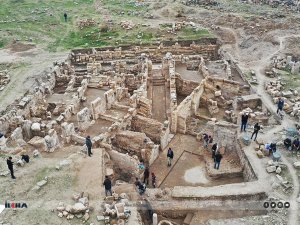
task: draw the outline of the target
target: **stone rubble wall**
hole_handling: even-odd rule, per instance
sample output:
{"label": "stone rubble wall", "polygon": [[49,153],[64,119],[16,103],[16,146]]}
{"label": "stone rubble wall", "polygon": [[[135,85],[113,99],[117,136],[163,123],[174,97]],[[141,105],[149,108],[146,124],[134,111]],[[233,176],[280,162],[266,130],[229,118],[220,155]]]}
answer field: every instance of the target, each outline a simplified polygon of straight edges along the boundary
{"label": "stone rubble wall", "polygon": [[187,97],[179,104],[176,110],[172,112],[171,117],[171,132],[174,133],[178,132],[181,133],[185,134],[187,130],[187,120],[189,116],[195,115],[195,114],[198,109],[200,105],[200,99],[204,91],[204,84],[202,81],[201,84]]}

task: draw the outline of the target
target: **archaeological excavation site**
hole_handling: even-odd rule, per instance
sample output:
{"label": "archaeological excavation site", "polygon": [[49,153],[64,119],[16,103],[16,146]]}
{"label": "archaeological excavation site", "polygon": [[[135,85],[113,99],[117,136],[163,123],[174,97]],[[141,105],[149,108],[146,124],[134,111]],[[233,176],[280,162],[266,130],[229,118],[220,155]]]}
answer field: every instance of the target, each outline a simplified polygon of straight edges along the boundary
{"label": "archaeological excavation site", "polygon": [[[231,8],[227,8],[218,1],[175,1],[168,6],[156,1],[133,1],[136,12],[130,11],[124,2],[121,8],[109,8],[109,1],[95,1],[95,6],[108,22],[108,32],[105,46],[91,47],[89,42],[62,52],[52,53],[51,57],[31,44],[26,45],[17,40],[4,49],[0,48],[0,225],[59,225],[242,225],[299,225],[300,127],[300,63],[299,19],[294,18],[297,25],[292,32],[288,24],[280,20],[286,17],[260,15],[256,17],[237,16]],[[124,41],[136,27],[143,27],[166,38],[147,43],[143,38],[148,35],[145,30],[138,32],[139,41],[128,44]],[[249,6],[251,10],[279,7],[281,3],[257,1],[236,1],[233,5]],[[69,11],[70,18],[80,25],[80,31],[92,26],[104,26],[91,19],[80,20]],[[113,44],[109,43],[118,37],[113,29],[117,16],[125,18],[117,25],[129,33]],[[199,28],[208,27],[211,34],[195,38],[179,36],[184,32],[190,35],[199,35]],[[299,1],[293,5],[282,5],[288,13],[299,12]],[[134,18],[144,13],[148,21],[141,25]],[[64,11],[63,20],[66,24],[70,19]],[[93,31],[82,37],[86,42],[88,36],[94,35]],[[0,26],[12,21],[0,20]],[[121,4],[114,0],[111,7]]]}

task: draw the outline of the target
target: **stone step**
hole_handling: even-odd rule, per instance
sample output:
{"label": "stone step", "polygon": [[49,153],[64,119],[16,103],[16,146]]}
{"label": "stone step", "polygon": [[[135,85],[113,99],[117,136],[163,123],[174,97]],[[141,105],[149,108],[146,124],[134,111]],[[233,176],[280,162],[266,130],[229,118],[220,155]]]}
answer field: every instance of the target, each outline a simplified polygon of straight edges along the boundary
{"label": "stone step", "polygon": [[183,225],[190,225],[191,222],[194,216],[194,214],[192,213],[188,213],[185,218],[183,222]]}

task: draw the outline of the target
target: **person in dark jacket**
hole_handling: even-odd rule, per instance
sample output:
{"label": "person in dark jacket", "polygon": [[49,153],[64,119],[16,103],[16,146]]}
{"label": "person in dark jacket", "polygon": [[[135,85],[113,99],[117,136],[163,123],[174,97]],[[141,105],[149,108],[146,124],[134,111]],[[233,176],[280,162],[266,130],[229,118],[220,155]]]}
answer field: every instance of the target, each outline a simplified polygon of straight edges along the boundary
{"label": "person in dark jacket", "polygon": [[27,155],[21,155],[22,158],[21,159],[25,161],[26,163],[30,163],[29,162],[30,157]]}
{"label": "person in dark jacket", "polygon": [[171,166],[172,160],[174,156],[173,150],[170,148],[169,147],[167,154],[168,162],[168,166]]}
{"label": "person in dark jacket", "polygon": [[92,146],[92,142],[89,135],[88,137],[87,135],[86,140],[86,142],[85,143],[87,147],[88,151],[88,156],[90,156],[90,158],[93,153],[91,151]]}
{"label": "person in dark jacket", "polygon": [[254,130],[252,134],[251,139],[252,139],[255,134],[254,142],[256,140],[257,136],[258,133],[261,128],[259,124],[257,122],[254,126]]}
{"label": "person in dark jacket", "polygon": [[67,16],[68,16],[66,12],[65,11],[64,16],[65,22],[67,22]]}
{"label": "person in dark jacket", "polygon": [[144,171],[144,178],[143,183],[144,183],[148,185],[149,184],[149,180],[150,172],[148,167],[146,167]]}
{"label": "person in dark jacket", "polygon": [[215,156],[217,152],[218,148],[218,144],[216,142],[212,147],[212,157],[214,160],[215,162]]}
{"label": "person in dark jacket", "polygon": [[106,194],[106,197],[109,192],[111,197],[112,195],[112,185],[111,181],[108,176],[105,176],[105,180],[104,180],[103,184],[105,188],[105,196]]}
{"label": "person in dark jacket", "polygon": [[300,143],[299,138],[296,138],[292,143],[292,148],[291,149],[292,151],[296,151],[297,152],[298,151],[300,147]]}
{"label": "person in dark jacket", "polygon": [[206,148],[208,147],[209,135],[205,133],[203,135],[203,147]]}
{"label": "person in dark jacket", "polygon": [[138,178],[136,178],[135,184],[138,189],[140,195],[144,194],[144,193],[146,190],[146,185],[140,182]]}
{"label": "person in dark jacket", "polygon": [[245,113],[244,112],[241,118],[241,132],[244,131],[244,133],[247,125],[247,124],[249,116]]}
{"label": "person in dark jacket", "polygon": [[15,175],[14,177],[13,165],[14,163],[12,161],[12,157],[9,157],[7,160],[7,164],[9,171],[10,169],[11,177],[12,179],[16,179]]}
{"label": "person in dark jacket", "polygon": [[278,99],[277,108],[277,114],[279,114],[279,111],[282,111],[284,106],[284,100],[281,98]]}
{"label": "person in dark jacket", "polygon": [[154,172],[151,173],[152,177],[152,184],[153,188],[156,188],[156,177],[154,173]]}
{"label": "person in dark jacket", "polygon": [[222,154],[221,156],[220,152],[217,152],[215,156],[215,162],[214,167],[215,169],[219,169],[221,160],[222,158]]}
{"label": "person in dark jacket", "polygon": [[284,141],[284,143],[285,147],[289,150],[292,150],[292,140],[290,138],[286,138]]}

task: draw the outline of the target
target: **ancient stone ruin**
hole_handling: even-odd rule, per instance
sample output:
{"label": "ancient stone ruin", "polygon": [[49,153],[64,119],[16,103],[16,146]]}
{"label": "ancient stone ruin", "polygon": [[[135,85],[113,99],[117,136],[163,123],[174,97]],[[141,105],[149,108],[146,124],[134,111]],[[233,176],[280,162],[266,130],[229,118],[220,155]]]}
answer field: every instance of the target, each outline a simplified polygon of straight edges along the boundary
{"label": "ancient stone ruin", "polygon": [[[142,179],[143,171],[139,166],[142,161],[156,176],[156,189],[149,185],[146,196],[146,211],[153,207],[153,218],[149,219],[142,207],[136,207],[140,217],[140,223],[153,220],[153,224],[173,224],[173,218],[182,219],[185,224],[195,224],[198,218],[194,213],[201,209],[217,210],[234,205],[238,208],[246,201],[248,209],[243,215],[260,215],[266,213],[262,206],[257,211],[257,202],[267,198],[269,187],[264,184],[264,176],[257,165],[252,163],[258,158],[249,157],[249,153],[243,150],[244,142],[247,137],[237,139],[241,115],[248,112],[250,128],[257,122],[263,125],[276,124],[278,118],[270,113],[259,97],[253,90],[235,62],[223,59],[218,53],[219,46],[214,38],[203,42],[180,42],[164,44],[157,46],[138,46],[111,48],[98,48],[73,50],[65,61],[55,64],[52,72],[48,74],[47,78],[21,99],[7,109],[0,119],[0,130],[5,133],[0,142],[0,148],[25,148],[49,154],[60,151],[67,146],[80,146],[85,155],[85,136],[91,136],[94,150],[103,149],[101,162],[105,165],[103,173],[111,178],[114,184],[113,190],[123,185],[128,185],[135,192],[133,183],[136,177]],[[115,221],[123,225],[131,216],[130,196],[115,193],[111,198],[107,198],[103,210],[104,214],[97,216],[98,220],[110,224]],[[75,206],[67,205],[63,202],[57,203],[58,216],[71,220],[78,214],[77,218],[89,219],[89,197],[82,193],[74,197]],[[219,170],[215,169],[210,150],[213,143],[218,143],[223,159]],[[171,147],[175,154],[172,166],[167,168],[166,150]],[[214,140],[207,149],[203,147],[203,133],[210,134]],[[272,83],[267,88],[272,95],[276,91]],[[299,115],[299,107],[293,110],[294,116]],[[256,154],[260,157],[264,153],[260,151]]]}

